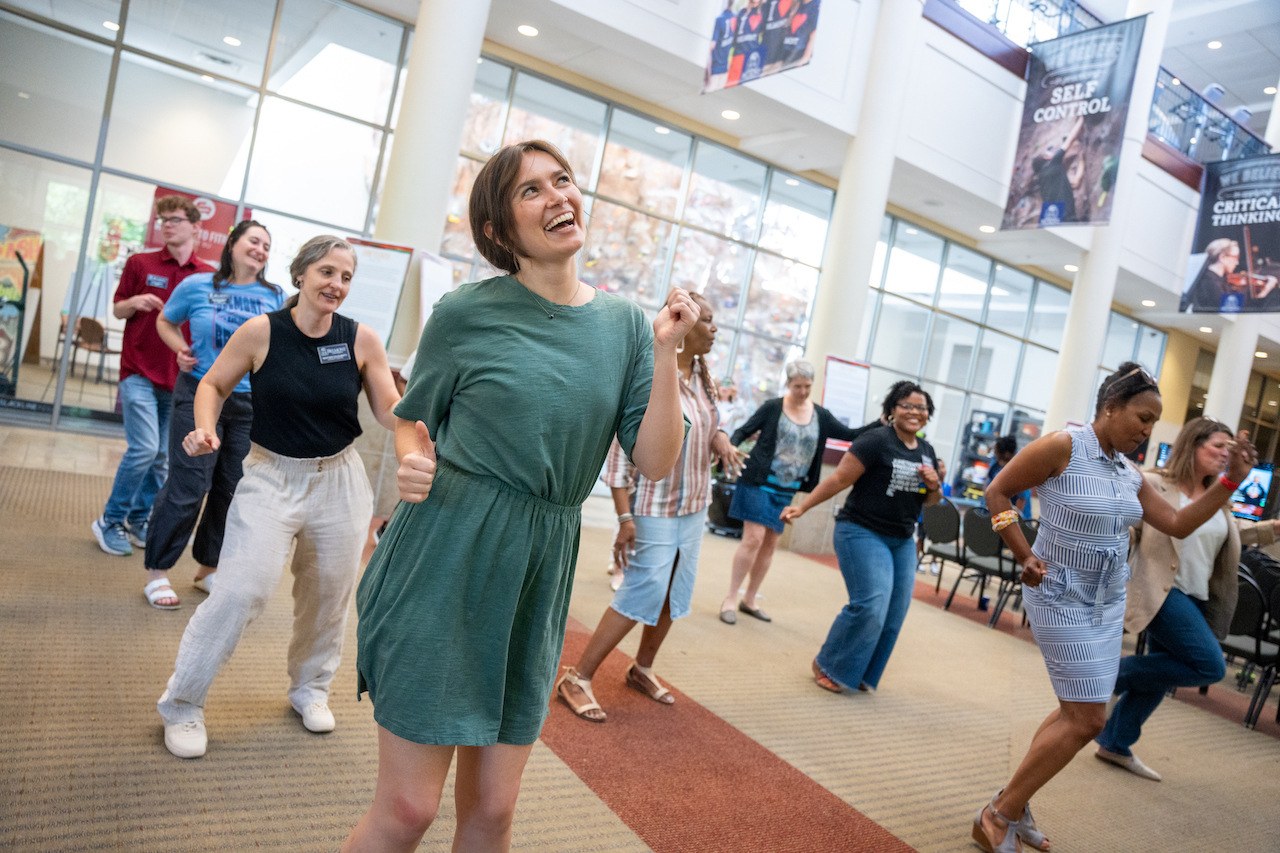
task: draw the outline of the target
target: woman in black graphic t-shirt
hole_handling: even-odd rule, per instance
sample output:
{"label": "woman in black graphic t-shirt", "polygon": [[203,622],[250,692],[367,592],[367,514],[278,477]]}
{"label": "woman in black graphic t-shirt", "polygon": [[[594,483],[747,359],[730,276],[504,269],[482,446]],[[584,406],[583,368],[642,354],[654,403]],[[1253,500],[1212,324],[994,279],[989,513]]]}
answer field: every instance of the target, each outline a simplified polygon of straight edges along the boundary
{"label": "woman in black graphic t-shirt", "polygon": [[893,428],[870,430],[855,441],[836,468],[800,505],[783,510],[782,520],[789,522],[848,487],[853,487],[838,517],[833,541],[850,600],[838,615],[812,667],[817,685],[838,693],[846,686],[868,691],[876,688],[891,654],[911,600],[914,585],[915,555],[912,532],[922,506],[938,503],[942,493],[935,452],[928,442],[917,436],[935,410],[930,396],[919,386],[906,380],[892,385],[884,400],[883,415]]}

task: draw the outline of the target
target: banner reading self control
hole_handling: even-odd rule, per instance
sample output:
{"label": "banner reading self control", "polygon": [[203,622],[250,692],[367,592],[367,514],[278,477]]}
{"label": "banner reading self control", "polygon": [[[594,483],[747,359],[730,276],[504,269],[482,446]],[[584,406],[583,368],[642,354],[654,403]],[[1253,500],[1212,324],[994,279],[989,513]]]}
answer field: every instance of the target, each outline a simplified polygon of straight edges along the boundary
{"label": "banner reading self control", "polygon": [[714,22],[711,51],[704,77],[703,94],[716,91],[807,64],[810,60],[819,14],[820,0],[716,0],[720,11]]}
{"label": "banner reading self control", "polygon": [[1204,313],[1280,312],[1280,292],[1276,289],[1280,270],[1280,153],[1266,156],[1206,164],[1204,182],[1196,234],[1187,268],[1180,308],[1183,312]]}
{"label": "banner reading self control", "polygon": [[1145,22],[1145,16],[1031,45],[1028,69],[1028,84],[1012,179],[1001,230],[1017,230],[1076,224],[1106,225],[1109,221],[1126,119]]}

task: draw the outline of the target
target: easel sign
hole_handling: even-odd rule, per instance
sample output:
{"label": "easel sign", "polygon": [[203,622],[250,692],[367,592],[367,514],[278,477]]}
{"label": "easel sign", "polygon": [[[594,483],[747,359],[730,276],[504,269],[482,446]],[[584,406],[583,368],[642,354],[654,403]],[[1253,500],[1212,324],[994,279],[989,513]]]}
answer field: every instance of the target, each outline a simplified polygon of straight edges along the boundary
{"label": "easel sign", "polygon": [[[851,361],[833,356],[826,356],[822,400],[821,405],[847,426],[854,427],[861,426],[865,419],[866,400],[869,384],[869,365]],[[843,451],[848,449],[850,442],[829,438],[826,447]]]}
{"label": "easel sign", "polygon": [[389,339],[400,298],[413,255],[413,249],[349,237],[345,239],[354,247],[357,258],[357,267],[348,296],[343,305],[342,314],[371,328],[385,345]]}

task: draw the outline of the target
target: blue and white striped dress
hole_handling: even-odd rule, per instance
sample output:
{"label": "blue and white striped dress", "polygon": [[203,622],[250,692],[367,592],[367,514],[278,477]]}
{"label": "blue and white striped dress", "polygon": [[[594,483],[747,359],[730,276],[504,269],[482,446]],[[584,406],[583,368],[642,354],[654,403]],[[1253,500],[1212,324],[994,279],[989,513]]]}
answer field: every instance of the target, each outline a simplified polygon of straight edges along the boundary
{"label": "blue and white striped dress", "polygon": [[1044,657],[1055,692],[1060,700],[1101,704],[1110,698],[1117,677],[1123,629],[1130,527],[1141,523],[1142,509],[1137,497],[1143,482],[1140,474],[1121,454],[1104,455],[1092,426],[1067,429],[1072,441],[1072,455],[1066,470],[1038,486],[1041,514],[1040,529],[1032,551],[1049,569],[1040,586],[1024,588],[1024,604],[1035,638]]}

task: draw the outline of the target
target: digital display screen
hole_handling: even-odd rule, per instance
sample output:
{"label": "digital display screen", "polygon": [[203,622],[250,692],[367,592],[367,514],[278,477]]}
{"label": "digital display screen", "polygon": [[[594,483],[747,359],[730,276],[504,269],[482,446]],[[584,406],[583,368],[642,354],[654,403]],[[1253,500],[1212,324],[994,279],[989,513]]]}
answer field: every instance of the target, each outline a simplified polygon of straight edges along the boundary
{"label": "digital display screen", "polygon": [[1163,467],[1167,464],[1172,448],[1172,444],[1163,442],[1159,444],[1156,467]]}
{"label": "digital display screen", "polygon": [[1262,519],[1274,472],[1271,464],[1253,468],[1231,497],[1230,502],[1233,514],[1241,518],[1256,520]]}

